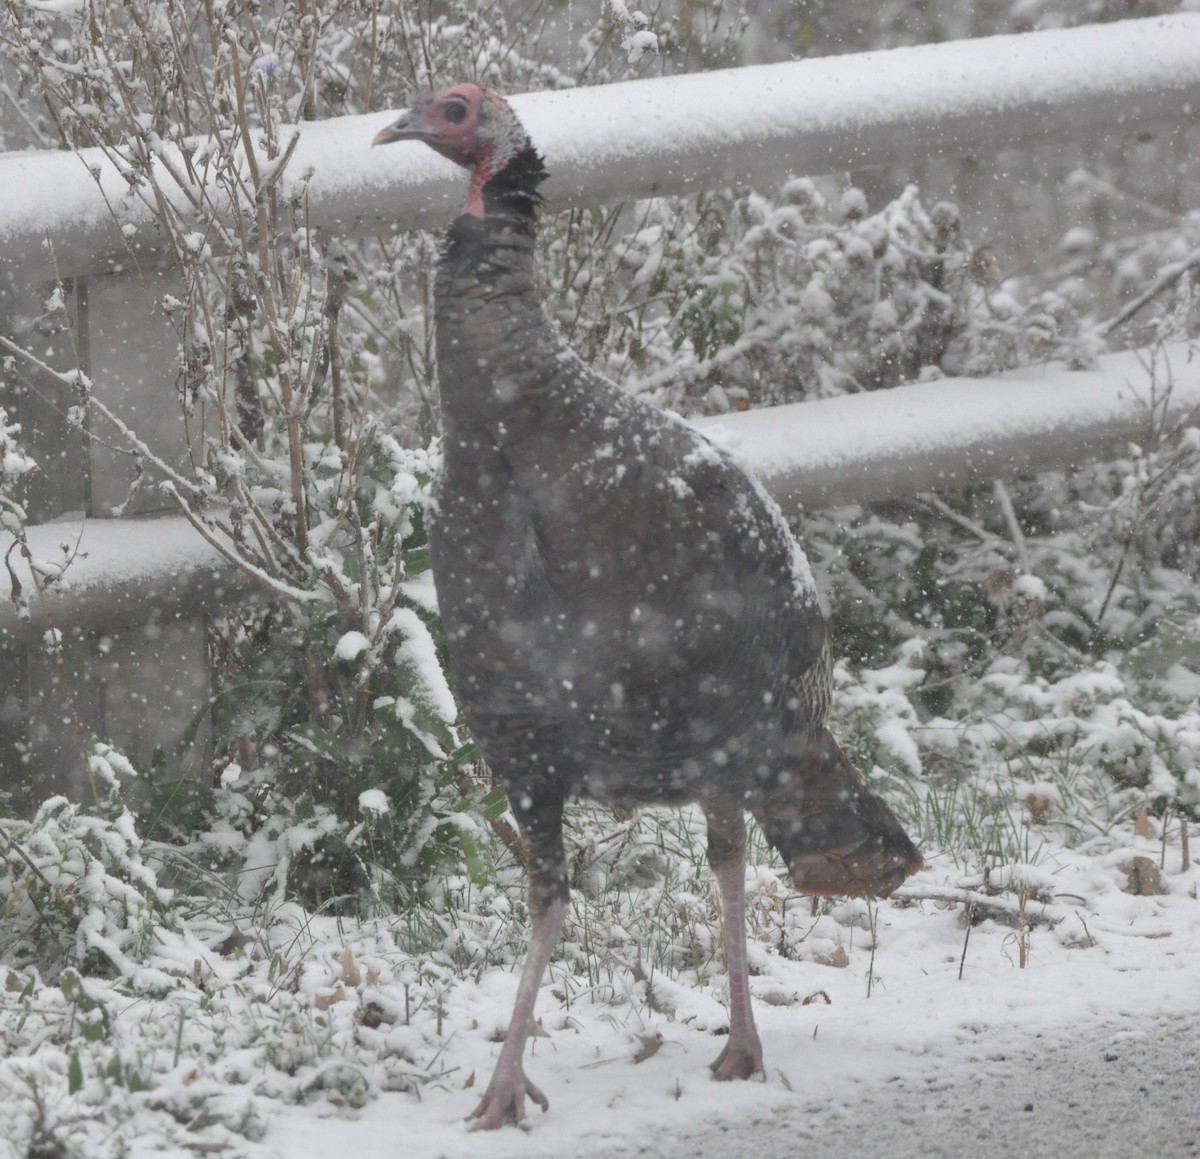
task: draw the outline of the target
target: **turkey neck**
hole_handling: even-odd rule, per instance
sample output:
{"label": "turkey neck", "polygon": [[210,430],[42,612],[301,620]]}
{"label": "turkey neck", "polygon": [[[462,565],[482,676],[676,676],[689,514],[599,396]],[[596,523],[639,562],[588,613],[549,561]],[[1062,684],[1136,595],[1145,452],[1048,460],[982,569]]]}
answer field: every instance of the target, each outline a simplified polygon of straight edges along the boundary
{"label": "turkey neck", "polygon": [[546,175],[541,158],[531,147],[518,155],[483,187],[485,217],[460,216],[448,231],[435,285],[435,312],[439,383],[443,429],[448,443],[466,438],[501,443],[520,436],[535,425],[562,375],[560,358],[566,347],[543,315],[534,273],[535,219],[541,200],[536,188]]}

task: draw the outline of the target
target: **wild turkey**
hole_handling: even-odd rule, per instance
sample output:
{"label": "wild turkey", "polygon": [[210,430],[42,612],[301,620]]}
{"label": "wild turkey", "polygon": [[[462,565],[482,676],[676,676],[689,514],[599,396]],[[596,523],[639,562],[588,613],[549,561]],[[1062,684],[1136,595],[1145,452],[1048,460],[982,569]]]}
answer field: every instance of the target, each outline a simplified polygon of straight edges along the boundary
{"label": "wild turkey", "polygon": [[764,1069],[748,986],[744,907],[745,809],[784,858],[797,890],[814,895],[889,895],[922,861],[913,843],[825,728],[830,696],[830,651],[808,564],[775,504],[730,458],[682,420],[627,394],[585,366],[546,319],[534,280],[534,228],[545,164],[507,102],[475,84],[461,84],[427,97],[376,136],[374,144],[417,139],[471,171],[465,208],[449,230],[437,275],[435,304],[443,456],[430,532],[434,574],[452,672],[463,716],[493,773],[505,787],[527,849],[532,937],[509,1027],[491,1082],[472,1116],[485,1129],[524,1118],[526,1097],[546,1109],[548,1100],[524,1075],[522,1059],[538,988],[567,909],[568,883],[562,828],[564,802],[579,795],[617,806],[698,803],[707,817],[708,855],[723,903],[730,1014],[729,1039],[711,1068],[717,1079],[746,1078]]}

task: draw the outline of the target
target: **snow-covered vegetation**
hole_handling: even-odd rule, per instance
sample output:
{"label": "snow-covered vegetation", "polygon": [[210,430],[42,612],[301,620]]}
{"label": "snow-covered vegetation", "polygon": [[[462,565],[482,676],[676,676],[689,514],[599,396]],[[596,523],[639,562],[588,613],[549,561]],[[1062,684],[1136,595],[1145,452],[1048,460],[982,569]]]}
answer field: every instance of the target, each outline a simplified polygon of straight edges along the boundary
{"label": "snow-covered vegetation", "polygon": [[[512,92],[735,64],[767,46],[845,50],[1122,15],[1122,4],[948,4],[945,27],[929,28],[927,7],[894,0],[845,28],[839,6],[664,4],[644,14],[625,4],[535,6],[533,18],[498,2],[187,5],[178,0],[45,4],[0,0],[11,140],[30,147],[100,147],[155,210],[178,279],[160,307],[177,328],[180,418],[205,432],[190,472],[159,460],[77,369],[55,377],[75,422],[132,454],[198,531],[263,588],[266,598],[213,622],[214,699],[157,767],[135,769],[110,743],[78,737],[92,789],[89,805],[52,798],[32,816],[0,818],[0,1155],[112,1155],[191,1150],[266,1155],[280,1105],[341,1114],[396,1091],[420,1141],[470,1108],[473,1077],[487,1072],[523,942],[522,855],[503,802],[458,726],[442,663],[422,518],[438,451],[428,307],[434,241],[417,235],[343,244],[307,229],[303,201],[277,197],[294,121],[407,105],[416,89],[463,76]],[[768,1066],[809,1000],[869,1021],[898,1044],[903,1004],[941,1003],[949,1019],[965,1015],[943,992],[960,975],[978,1003],[1002,967],[1052,973],[1061,996],[1104,963],[1160,972],[1196,933],[1197,872],[1187,828],[1200,818],[1200,439],[1195,425],[1150,423],[1148,440],[1115,461],[964,491],[807,514],[800,528],[837,643],[836,729],[918,839],[931,867],[885,907],[799,900],[757,840],[749,884],[756,998],[790,1016],[766,1022]],[[1051,253],[1024,264],[968,233],[961,208],[911,187],[879,205],[847,179],[795,177],[776,189],[731,189],[558,216],[543,231],[543,277],[559,323],[582,355],[629,388],[682,411],[718,413],[953,374],[984,374],[1053,357],[1084,366],[1105,348],[1196,340],[1200,219],[1195,187],[1129,217],[1121,168],[1105,158],[1050,192],[1081,205],[1081,217]],[[716,898],[692,813],[618,816],[581,804],[568,820],[575,900],[540,1008],[549,1038],[529,1063],[610,1098],[630,1081],[595,1064],[634,1058],[640,1086],[696,1115],[695,1071],[725,1023]],[[0,524],[22,537],[22,496],[35,467],[11,418],[0,408]],[[213,199],[179,208],[188,175],[150,166],[171,144],[212,179]],[[18,377],[39,355],[45,317],[16,333],[4,374]],[[1150,354],[1153,419],[1172,386],[1172,367]],[[212,728],[213,762],[200,770],[185,759],[201,726]],[[658,1113],[648,1095],[621,1093],[645,1115]],[[252,139],[269,165],[249,166]]]}

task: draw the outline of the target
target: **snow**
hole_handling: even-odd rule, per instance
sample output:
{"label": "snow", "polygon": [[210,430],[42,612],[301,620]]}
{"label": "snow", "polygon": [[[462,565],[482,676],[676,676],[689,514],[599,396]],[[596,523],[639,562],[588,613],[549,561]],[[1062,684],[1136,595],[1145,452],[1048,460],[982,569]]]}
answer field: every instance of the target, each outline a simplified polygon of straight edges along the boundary
{"label": "snow", "polygon": [[334,658],[340,661],[353,661],[370,648],[370,640],[362,633],[358,631],[350,631],[343,634],[336,643],[334,650]]}
{"label": "snow", "polygon": [[[220,555],[207,545],[184,520],[173,516],[133,520],[67,518],[28,529],[28,542],[35,559],[59,562],[70,556],[71,562],[54,585],[59,593],[99,588],[116,589],[131,581],[147,578],[171,578],[183,570],[220,564]],[[18,571],[24,583],[33,583],[23,560]],[[1,537],[0,553],[9,551],[11,537]]]}
{"label": "snow", "polygon": [[[397,1054],[428,1062],[431,1077],[419,1095],[385,1092],[355,1112],[326,1098],[269,1112],[264,1138],[244,1154],[305,1159],[352,1147],[358,1159],[392,1159],[400,1136],[407,1156],[482,1159],[597,1154],[718,1128],[731,1143],[765,1116],[815,1106],[851,1122],[862,1099],[879,1100],[896,1086],[928,1089],[981,1069],[985,1061],[1072,1039],[1083,1026],[1135,1033],[1155,1020],[1192,1011],[1200,981],[1200,908],[1193,897],[1200,871],[1169,875],[1170,894],[1137,899],[1119,891],[1115,867],[1097,882],[1082,863],[1066,856],[1052,868],[1058,891],[1086,898],[1052,928],[1034,927],[1028,968],[1016,968],[1016,930],[988,919],[966,935],[958,912],[932,900],[879,907],[877,948],[872,960],[866,932],[848,932],[845,968],[783,959],[759,945],[751,946],[755,1011],[766,1048],[766,1082],[716,1084],[706,1066],[722,1045],[712,1030],[726,1025],[720,986],[694,989],[655,979],[656,1003],[672,1014],[654,1013],[623,966],[614,968],[620,999],[610,1004],[585,992],[565,1001],[570,979],[560,968],[542,989],[538,1009],[547,1037],[535,1037],[526,1070],[551,1099],[549,1113],[533,1112],[527,1130],[472,1135],[463,1124],[490,1072],[498,1047],[491,1039],[506,1023],[517,980],[515,973],[489,971],[479,981],[454,984],[443,993],[442,1036],[437,1037],[431,1010],[383,1036]],[[917,878],[907,892],[956,880],[944,865]],[[387,968],[375,991],[401,1001]],[[386,1068],[382,1057],[369,1066],[378,1082]],[[866,993],[868,971],[875,972],[870,997]]]}
{"label": "snow", "polygon": [[436,645],[428,628],[415,611],[404,606],[393,610],[388,630],[402,634],[402,641],[397,653],[400,660],[410,665],[420,685],[420,692],[427,704],[443,722],[452,723],[457,719],[458,709],[437,655]]}
{"label": "snow", "polygon": [[[890,163],[913,155],[952,152],[982,141],[1067,132],[1076,141],[1093,129],[1109,133],[1136,109],[1139,122],[1191,122],[1200,103],[1200,14],[1185,13],[1067,30],[1047,31],[516,96],[511,100],[549,164],[546,194],[555,208],[579,208],[705,188]],[[9,267],[32,279],[54,270],[44,239],[53,235],[57,269],[73,274],[104,266],[105,259],[126,260],[127,246],[156,249],[151,198],[131,194],[125,176],[96,149],[73,154],[57,152],[8,154],[0,162],[0,181],[7,193],[0,211],[0,253]],[[285,194],[306,197],[310,227],[349,236],[396,228],[428,227],[447,221],[461,206],[462,180],[452,165],[416,142],[372,150],[368,144],[395,112],[336,118],[299,127],[297,148],[282,182]],[[170,193],[186,213],[183,194]]]}
{"label": "snow", "polygon": [[374,789],[361,791],[358,799],[360,808],[364,811],[374,812],[381,815],[389,812],[390,806],[387,796],[382,790]]}
{"label": "snow", "polygon": [[[42,573],[58,577],[45,585],[47,601],[59,630],[101,628],[146,623],[148,606],[154,606],[161,614],[183,605],[195,610],[222,607],[237,590],[243,598],[248,581],[236,575],[181,517],[163,517],[121,520],[66,517],[53,523],[27,528],[27,544]],[[34,618],[27,627],[10,601],[0,602],[0,641],[25,636],[46,626],[28,561],[16,550],[7,556]],[[0,529],[0,559],[12,549],[12,536]]]}
{"label": "snow", "polygon": [[[474,1135],[464,1124],[492,1070],[517,986],[517,960],[506,947],[524,938],[527,919],[518,894],[481,888],[470,909],[456,904],[429,918],[434,932],[423,951],[405,953],[406,915],[357,922],[278,905],[223,918],[212,903],[185,922],[160,925],[136,947],[119,932],[122,915],[147,915],[143,898],[92,863],[72,894],[92,907],[78,936],[122,965],[121,979],[65,977],[58,986],[0,966],[0,1026],[11,1048],[0,1064],[7,1133],[0,1136],[0,1159],[20,1156],[39,1090],[52,1135],[80,1143],[66,1154],[146,1156],[212,1150],[240,1159],[313,1159],[351,1147],[359,1159],[393,1159],[398,1145],[415,1159],[480,1159],[624,1153],[674,1154],[672,1139],[708,1134],[725,1141],[724,1156],[756,1152],[756,1132],[776,1117],[821,1120],[831,1131],[880,1112],[894,1125],[897,1154],[962,1155],[961,1124],[947,1124],[945,1137],[919,1111],[920,1100],[958,1082],[978,1092],[995,1061],[1069,1049],[1086,1029],[1092,1041],[1127,1044],[1193,1015],[1200,981],[1200,861],[1182,866],[1178,827],[1126,821],[1069,848],[1048,848],[1035,863],[1001,865],[989,878],[929,849],[929,865],[888,902],[836,901],[816,916],[765,862],[747,868],[752,1002],[765,1047],[765,1081],[719,1084],[708,1073],[726,1027],[725,975],[715,960],[715,888],[709,877],[640,889],[575,891],[564,941],[541,988],[526,1070],[551,1100],[547,1114],[533,1110],[525,1129]],[[685,955],[709,967],[661,969],[656,944],[682,906],[714,915]],[[108,829],[95,817],[78,820],[115,861],[138,849],[127,815]],[[1163,867],[1160,892],[1128,893],[1133,859]],[[1068,1075],[1046,1130],[1073,1131]],[[1180,1109],[1158,1103],[1152,1083],[1144,1111],[1175,1122]],[[665,836],[671,846],[703,827],[689,815]],[[387,799],[370,789],[359,798],[363,810],[383,813]],[[1174,1064],[1184,1074],[1199,1062],[1193,1040]],[[25,843],[50,873],[52,850]],[[80,1058],[78,1090],[67,1090],[72,1057]],[[271,873],[272,850],[263,843],[260,873]],[[793,932],[786,955],[777,946],[783,925]],[[964,923],[965,904],[977,906],[975,926]],[[147,866],[135,862],[131,879],[145,880]],[[66,1030],[91,1020],[92,1035]],[[1045,1154],[1079,1154],[1046,1144]],[[894,687],[899,671],[875,682]],[[610,839],[623,826],[609,815]]]}

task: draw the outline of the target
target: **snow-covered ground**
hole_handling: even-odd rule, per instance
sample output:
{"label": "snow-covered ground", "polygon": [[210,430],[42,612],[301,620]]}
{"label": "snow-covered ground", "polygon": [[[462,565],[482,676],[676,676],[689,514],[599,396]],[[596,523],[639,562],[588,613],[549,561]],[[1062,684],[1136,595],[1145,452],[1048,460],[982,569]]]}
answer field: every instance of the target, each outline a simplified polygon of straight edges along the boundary
{"label": "snow-covered ground", "polygon": [[[95,1156],[215,1153],[252,1159],[315,1159],[351,1149],[357,1158],[599,1155],[639,1150],[668,1155],[672,1139],[714,1132],[734,1141],[796,1121],[820,1138],[851,1130],[859,1115],[894,1110],[898,1154],[930,1131],[931,1154],[968,1154],[932,1148],[938,1128],[922,1119],[920,1099],[964,1087],[989,1107],[988,1078],[1003,1061],[1008,1084],[1031,1081],[1020,1062],[1053,1051],[1151,1040],[1194,1014],[1200,987],[1200,863],[1183,866],[1177,826],[1163,834],[1146,818],[1068,850],[1041,851],[1035,866],[1011,867],[986,884],[941,856],[874,914],[861,902],[833,903],[817,916],[766,866],[749,870],[752,988],[768,1066],[765,1082],[717,1084],[706,1067],[722,1046],[724,976],[715,954],[715,899],[703,876],[652,891],[627,886],[624,910],[605,896],[576,897],[561,956],[552,966],[537,1007],[545,1035],[535,1038],[526,1070],[551,1100],[547,1114],[533,1109],[526,1129],[472,1134],[465,1122],[490,1074],[516,987],[516,956],[525,928],[511,889],[479,897],[473,913],[448,905],[422,937],[429,952],[416,956],[397,947],[415,934],[400,918],[360,924],[305,914],[291,906],[246,915],[237,937],[228,916],[192,917],[182,929],[159,926],[120,980],[44,982],[30,971],[0,970],[0,1093],[6,1109],[0,1156],[25,1156],[38,1137],[62,1144],[62,1154]],[[639,921],[648,921],[662,943],[697,938],[683,967],[661,971]],[[1178,1124],[1184,1109],[1155,1098],[1177,1088],[1145,1076],[1144,1108],[1165,1123]],[[1038,1112],[1070,1129],[1069,1091],[1048,1090]],[[714,914],[710,939],[687,922],[671,935],[672,914],[691,907]],[[1194,1083],[1200,1045],[1184,1036],[1174,1048]],[[1143,886],[1164,893],[1130,894],[1136,856]],[[971,899],[977,925],[964,920]]]}
{"label": "snow-covered ground", "polygon": [[[1103,1027],[1133,1040],[1155,1033],[1156,1019],[1194,1013],[1200,988],[1200,908],[1195,897],[1200,870],[1166,875],[1171,893],[1157,898],[1121,893],[1117,861],[1132,851],[1112,857],[1103,870],[1067,859],[1045,869],[1058,892],[1079,897],[1054,928],[1034,928],[1026,969],[1018,968],[1017,931],[989,920],[972,930],[964,951],[963,909],[926,902],[880,906],[871,996],[866,991],[872,960],[868,933],[850,927],[844,932],[845,967],[786,960],[758,946],[752,952],[758,974],[753,983],[768,1072],[765,1083],[716,1084],[706,1066],[719,1051],[724,1018],[719,985],[692,990],[663,982],[658,1002],[673,1015],[648,1009],[645,988],[626,977],[628,1001],[612,1007],[576,1000],[568,1010],[551,980],[539,1007],[548,1037],[537,1040],[526,1069],[551,1100],[549,1113],[532,1112],[529,1133],[470,1134],[461,1120],[474,1106],[474,1086],[485,1084],[498,1046],[489,1040],[505,1021],[516,978],[497,973],[448,995],[444,1047],[435,1066],[446,1074],[444,1083],[424,1089],[419,1103],[411,1095],[383,1094],[359,1112],[347,1113],[317,1104],[280,1113],[270,1125],[260,1153],[301,1159],[352,1146],[359,1159],[396,1155],[487,1157],[596,1154],[688,1133],[726,1131],[732,1155],[738,1135],[772,1114],[806,1112],[841,1122],[849,1138],[861,1104],[887,1103],[890,1091],[902,1090],[912,1117],[895,1122],[896,1136],[921,1137],[920,1095],[977,1075],[983,1088],[988,1064]],[[936,867],[913,881],[908,892],[958,877]],[[1192,1042],[1193,1085],[1200,1080],[1200,1042]]]}

